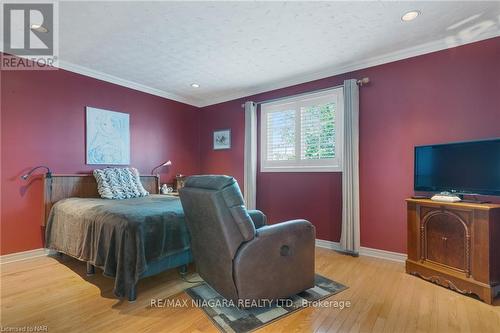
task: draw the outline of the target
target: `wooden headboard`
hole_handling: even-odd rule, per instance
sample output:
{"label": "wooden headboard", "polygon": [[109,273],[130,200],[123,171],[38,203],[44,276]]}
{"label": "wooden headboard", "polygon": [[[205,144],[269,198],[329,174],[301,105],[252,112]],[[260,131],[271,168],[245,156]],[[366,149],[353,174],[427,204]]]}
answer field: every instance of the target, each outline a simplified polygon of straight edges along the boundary
{"label": "wooden headboard", "polygon": [[[58,201],[69,197],[98,198],[100,197],[98,193],[96,180],[92,174],[54,174],[49,178],[43,175],[44,185],[44,198],[43,202],[44,208],[43,225],[45,226],[52,206]],[[145,176],[140,176],[141,181],[145,189],[149,192],[155,194],[159,194],[159,177],[155,175],[147,175]]]}

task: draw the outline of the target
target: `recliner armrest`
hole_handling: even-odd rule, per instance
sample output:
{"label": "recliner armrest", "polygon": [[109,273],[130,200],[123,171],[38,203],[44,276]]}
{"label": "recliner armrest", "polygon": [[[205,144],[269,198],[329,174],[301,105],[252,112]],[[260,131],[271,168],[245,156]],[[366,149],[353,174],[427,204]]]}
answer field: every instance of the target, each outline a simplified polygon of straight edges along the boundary
{"label": "recliner armrest", "polygon": [[264,214],[259,210],[247,210],[247,212],[249,215],[256,229],[260,228],[266,225],[267,225],[267,218],[265,214]]}
{"label": "recliner armrest", "polygon": [[265,226],[260,228],[256,233],[256,237],[267,237],[280,238],[279,235],[284,236],[284,233],[291,234],[299,232],[310,232],[313,237],[315,237],[315,228],[308,220],[298,219]]}
{"label": "recliner armrest", "polygon": [[233,275],[240,298],[245,299],[274,298],[286,297],[314,286],[315,227],[309,222],[305,220],[294,220],[276,224],[264,226],[257,229],[255,238],[243,244],[239,249],[233,261]]}

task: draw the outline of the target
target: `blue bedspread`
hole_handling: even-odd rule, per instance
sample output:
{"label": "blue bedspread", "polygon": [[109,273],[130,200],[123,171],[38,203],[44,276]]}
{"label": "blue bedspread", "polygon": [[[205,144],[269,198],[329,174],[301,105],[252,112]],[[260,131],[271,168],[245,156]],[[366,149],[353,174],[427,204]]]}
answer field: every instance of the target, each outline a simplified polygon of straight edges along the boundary
{"label": "blue bedspread", "polygon": [[184,220],[184,214],[179,198],[162,195],[152,195],[145,197],[120,200],[114,200],[95,198],[70,198],[61,200],[54,205],[50,213],[46,228],[46,248],[56,250],[92,264],[103,269],[105,275],[115,278],[114,294],[120,297],[128,296],[129,289],[133,288],[143,273],[147,271],[148,265],[167,257],[189,249],[189,236]]}

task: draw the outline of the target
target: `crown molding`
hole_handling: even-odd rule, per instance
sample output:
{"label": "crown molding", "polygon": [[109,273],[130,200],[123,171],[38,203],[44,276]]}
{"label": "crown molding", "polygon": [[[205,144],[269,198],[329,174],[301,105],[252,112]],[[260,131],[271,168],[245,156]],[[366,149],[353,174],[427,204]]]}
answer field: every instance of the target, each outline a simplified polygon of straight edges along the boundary
{"label": "crown molding", "polygon": [[[198,100],[191,99],[161,90],[162,89],[153,88],[143,84],[128,80],[112,75],[83,66],[59,59],[54,67],[74,73],[89,77],[103,81],[146,93],[197,107],[202,107]],[[3,39],[0,39],[0,52],[4,53],[3,44]],[[16,56],[21,58],[30,59],[30,56],[16,55]]]}
{"label": "crown molding", "polygon": [[199,108],[242,98],[287,87],[359,70],[426,54],[460,46],[500,36],[500,31],[496,30],[492,30],[466,42],[454,40],[454,44],[445,38],[397,51],[351,63],[333,67],[318,71],[296,75],[288,79],[238,90],[218,97],[202,99],[194,99],[185,97],[112,75],[62,60],[58,60],[58,68],[86,76],[132,89],[168,99],[191,105]]}
{"label": "crown molding", "polygon": [[227,95],[202,101],[202,107],[212,105],[255,95],[304,83],[326,78],[376,66],[431,53],[468,44],[469,44],[492,38],[499,37],[500,33],[498,30],[493,30],[465,42],[457,42],[452,44],[446,39],[441,39],[405,49],[366,59],[361,61],[333,67],[319,71],[297,75],[287,80],[255,86],[251,88],[240,90]]}
{"label": "crown molding", "polygon": [[174,94],[155,88],[150,87],[133,81],[128,80],[112,75],[68,62],[59,59],[58,64],[58,68],[75,73],[125,87],[157,96],[183,103],[198,107],[202,107],[198,101],[190,99]]}

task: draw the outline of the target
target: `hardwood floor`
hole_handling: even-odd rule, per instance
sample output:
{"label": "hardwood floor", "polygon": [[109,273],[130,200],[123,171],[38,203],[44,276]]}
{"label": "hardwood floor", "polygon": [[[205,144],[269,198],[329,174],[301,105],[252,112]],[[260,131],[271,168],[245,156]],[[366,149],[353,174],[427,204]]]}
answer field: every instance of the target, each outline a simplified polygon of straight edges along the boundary
{"label": "hardwood floor", "polygon": [[[49,256],[1,265],[1,324],[3,328],[46,325],[49,332],[218,332],[202,310],[193,307],[183,308],[150,308],[151,299],[190,299],[182,290],[192,285],[179,279],[176,269],[141,281],[138,287],[138,299],[134,304],[115,299],[112,294],[113,280],[103,277],[98,270],[96,275],[89,277],[85,276],[85,264],[66,257],[60,260]],[[316,272],[349,286],[349,289],[333,296],[332,300],[349,300],[352,304],[350,308],[306,308],[263,328],[259,332],[480,332],[500,332],[500,301],[498,297],[492,306],[435,285],[404,273],[404,264],[366,257],[354,258],[338,254],[329,250],[318,248],[316,254]]]}

